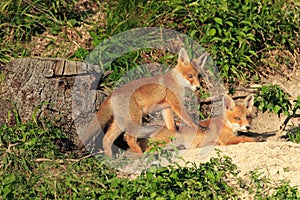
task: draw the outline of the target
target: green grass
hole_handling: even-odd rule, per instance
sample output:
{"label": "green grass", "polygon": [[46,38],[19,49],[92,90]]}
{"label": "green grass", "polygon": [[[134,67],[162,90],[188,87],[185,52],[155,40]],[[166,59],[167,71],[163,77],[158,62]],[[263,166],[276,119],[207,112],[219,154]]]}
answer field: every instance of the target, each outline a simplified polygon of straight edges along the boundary
{"label": "green grass", "polygon": [[220,155],[206,163],[187,163],[186,167],[176,165],[164,167],[153,168],[140,174],[133,179],[105,165],[105,157],[100,155],[99,159],[92,157],[85,157],[81,158],[66,147],[67,139],[60,131],[58,127],[53,126],[51,122],[44,120],[38,121],[34,120],[26,123],[20,123],[13,127],[4,126],[0,127],[0,150],[1,154],[0,171],[0,199],[29,199],[33,198],[46,199],[128,199],[236,199],[241,195],[249,191],[249,195],[253,196],[257,199],[293,199],[300,198],[299,192],[287,182],[278,183],[274,188],[268,179],[256,171],[251,172],[248,178],[241,178],[235,165],[229,157]]}
{"label": "green grass", "polygon": [[[122,0],[110,2],[103,2],[95,0],[83,5],[82,1],[58,0],[51,2],[39,0],[14,2],[10,0],[4,0],[0,5],[0,43],[2,47],[0,51],[0,63],[5,64],[13,58],[37,55],[55,57],[59,56],[74,59],[83,60],[89,51],[106,39],[114,35],[134,28],[155,26],[172,29],[188,35],[205,47],[208,52],[213,56],[224,80],[228,83],[233,83],[237,80],[247,81],[246,77],[257,74],[263,69],[268,68],[280,67],[275,65],[269,66],[270,62],[263,62],[271,52],[278,50],[287,51],[296,56],[300,42],[297,34],[300,30],[299,13],[300,1],[268,0],[263,2],[258,0],[241,2],[220,0],[196,1],[191,0],[167,1],[162,2],[153,0],[147,1],[134,0],[130,1]],[[115,74],[120,67],[126,68],[126,62],[116,68]],[[129,56],[130,60],[134,60],[135,55]],[[35,38],[40,38],[43,42],[39,43]],[[36,52],[36,47],[41,46],[40,51]],[[286,65],[292,65],[292,60]],[[135,67],[134,63],[129,67]]]}
{"label": "green grass", "polygon": [[205,47],[211,54],[216,61],[223,78],[230,83],[236,80],[246,80],[247,77],[256,73],[261,69],[261,61],[269,52],[275,49],[287,50],[294,54],[300,41],[298,35],[300,26],[298,9],[300,5],[300,1],[290,2],[279,0],[262,2],[258,0],[252,1],[245,1],[243,4],[238,2],[221,0],[195,1],[191,0],[187,1],[167,1],[163,2],[151,1],[130,1],[130,3],[121,0],[115,7],[110,5],[112,12],[108,11],[108,22],[105,36],[98,33],[99,41],[107,36],[110,36],[132,28],[150,26],[160,26],[179,31],[188,35]]}
{"label": "green grass", "polygon": [[[20,0],[3,0],[0,4],[0,66],[15,58],[33,56],[63,57],[75,60],[84,60],[90,51],[99,44],[116,34],[135,28],[156,26],[175,30],[188,35],[205,47],[213,57],[226,83],[233,84],[240,81],[246,81],[246,77],[259,74],[261,70],[278,68],[283,65],[290,66],[294,63],[289,57],[264,62],[274,51],[285,51],[292,55],[299,54],[300,39],[298,35],[300,26],[299,15],[300,1],[270,0],[263,1],[256,0],[240,3],[236,1],[214,0],[201,1],[181,0],[176,1],[134,0],[105,1],[93,0],[88,2],[68,0],[57,0],[53,1],[35,0],[30,1]],[[2,199],[96,199],[177,199],[209,199],[235,199],[248,190],[257,199],[299,199],[300,195],[296,188],[283,181],[275,187],[270,185],[270,181],[257,172],[251,172],[250,183],[240,177],[234,164],[229,157],[221,156],[203,164],[190,163],[190,167],[165,167],[143,173],[135,179],[131,179],[108,167],[94,157],[80,158],[69,149],[69,140],[50,122],[46,120],[40,121],[34,120],[26,123],[19,122],[13,128],[3,125],[0,129],[0,195]],[[115,60],[108,69],[113,72],[103,85],[112,87],[129,71],[142,64],[156,62],[165,65],[174,65],[177,57],[171,53],[148,49],[142,49],[123,55]],[[261,93],[262,98],[258,106],[262,109],[283,112],[295,113],[299,107],[288,104],[285,96],[277,87],[272,88],[262,88]],[[299,129],[295,128],[288,137],[295,142],[299,142]],[[276,99],[271,95],[277,95]]]}
{"label": "green grass", "polygon": [[[0,42],[1,46],[0,55],[0,63],[4,64],[15,58],[22,57],[46,55],[52,57],[56,57],[56,55],[67,57],[70,52],[63,54],[59,54],[54,51],[64,51],[65,46],[61,45],[61,43],[66,43],[68,44],[74,42],[69,39],[76,33],[82,37],[84,33],[77,33],[81,31],[76,30],[76,28],[81,26],[82,23],[87,24],[87,18],[95,13],[94,8],[99,8],[99,1],[94,0],[90,1],[85,4],[72,0],[60,0],[50,1],[36,0],[32,1],[18,0],[14,1],[10,0],[5,0],[0,2]],[[43,54],[44,47],[48,52]],[[38,49],[40,49],[39,53],[34,52]],[[69,52],[73,49],[69,48]],[[78,40],[77,44],[81,42]]]}

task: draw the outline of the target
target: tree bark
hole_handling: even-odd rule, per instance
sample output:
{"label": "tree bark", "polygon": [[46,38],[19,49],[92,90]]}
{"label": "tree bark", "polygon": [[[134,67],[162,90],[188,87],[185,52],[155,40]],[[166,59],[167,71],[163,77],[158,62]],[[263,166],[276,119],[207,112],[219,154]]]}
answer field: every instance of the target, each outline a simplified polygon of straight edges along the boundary
{"label": "tree bark", "polygon": [[77,146],[80,142],[76,126],[78,125],[80,130],[87,123],[95,109],[98,108],[104,97],[102,92],[95,90],[98,84],[102,81],[103,75],[100,70],[99,66],[88,64],[82,62],[70,61],[64,59],[40,58],[23,58],[10,61],[0,72],[0,125],[6,124],[11,125],[16,124],[16,117],[20,118],[23,123],[33,118],[31,117],[42,118],[47,118],[53,121],[71,140]]}

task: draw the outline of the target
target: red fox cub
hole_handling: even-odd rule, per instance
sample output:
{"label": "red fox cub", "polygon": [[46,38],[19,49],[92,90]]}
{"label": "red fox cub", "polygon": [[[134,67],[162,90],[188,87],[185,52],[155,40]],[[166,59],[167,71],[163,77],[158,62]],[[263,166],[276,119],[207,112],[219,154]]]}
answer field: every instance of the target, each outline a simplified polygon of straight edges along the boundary
{"label": "red fox cub", "polygon": [[179,52],[178,61],[177,65],[172,69],[163,75],[139,79],[128,83],[112,92],[113,93],[104,100],[92,121],[89,125],[82,139],[83,144],[87,144],[90,139],[99,131],[97,127],[100,126],[102,130],[107,124],[111,122],[106,133],[104,134],[103,143],[104,153],[109,156],[112,156],[112,151],[111,147],[113,143],[122,132],[125,132],[125,139],[131,151],[135,153],[142,153],[142,150],[137,143],[137,137],[144,137],[143,131],[140,131],[142,127],[142,117],[152,112],[162,111],[162,115],[167,129],[175,131],[175,127],[173,115],[173,111],[190,127],[198,128],[199,127],[191,118],[185,108],[183,100],[184,92],[184,88],[188,88],[194,91],[198,90],[200,87],[199,79],[198,78],[199,72],[196,67],[203,67],[208,57],[208,54],[203,54],[196,60],[192,63],[190,60],[188,55],[183,47]]}
{"label": "red fox cub", "polygon": [[[171,143],[178,147],[183,146],[187,149],[191,149],[200,147],[200,146],[216,144],[217,145],[226,145],[242,143],[247,142],[259,142],[265,140],[261,137],[256,137],[238,136],[238,131],[247,132],[251,127],[251,123],[252,117],[251,113],[254,99],[254,95],[250,95],[245,98],[243,104],[236,105],[232,98],[226,94],[223,98],[223,105],[224,109],[223,116],[218,116],[211,119],[208,119],[200,122],[200,125],[205,126],[210,128],[209,130],[204,132],[200,129],[196,129],[193,127],[181,126],[178,131],[179,132],[169,130],[164,127],[157,134],[152,136],[151,139],[153,141],[157,140],[166,142],[168,144],[170,141],[170,136],[174,137],[176,139]],[[140,144],[144,150],[151,148],[146,146],[145,141],[142,141]]]}

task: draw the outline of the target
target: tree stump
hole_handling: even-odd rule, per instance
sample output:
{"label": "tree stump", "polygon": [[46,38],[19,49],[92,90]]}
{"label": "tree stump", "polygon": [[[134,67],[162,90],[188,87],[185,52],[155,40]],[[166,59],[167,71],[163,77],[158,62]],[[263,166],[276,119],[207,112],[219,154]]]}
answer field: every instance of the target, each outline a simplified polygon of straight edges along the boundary
{"label": "tree stump", "polygon": [[[82,62],[70,61],[64,59],[40,58],[20,58],[12,61],[5,66],[0,72],[0,125],[6,124],[11,125],[16,124],[15,115],[18,115],[22,122],[26,122],[34,117],[39,118],[43,117],[52,120],[71,140],[77,146],[80,142],[75,124],[86,124],[90,117],[87,117],[88,113],[92,113],[97,109],[105,96],[100,91],[94,90],[96,85],[103,79],[103,74],[99,71],[95,74],[95,65],[87,64]],[[89,98],[86,97],[88,91]]]}

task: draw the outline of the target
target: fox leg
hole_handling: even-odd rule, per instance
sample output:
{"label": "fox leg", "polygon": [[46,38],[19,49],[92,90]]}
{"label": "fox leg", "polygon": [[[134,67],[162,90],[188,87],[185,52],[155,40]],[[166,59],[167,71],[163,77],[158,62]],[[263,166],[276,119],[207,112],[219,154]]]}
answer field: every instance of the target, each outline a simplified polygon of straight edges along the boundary
{"label": "fox leg", "polygon": [[171,108],[166,108],[162,110],[162,115],[165,122],[165,126],[168,127],[166,128],[172,131],[176,131],[176,129],[174,121],[173,110],[172,112]]}
{"label": "fox leg", "polygon": [[138,144],[137,141],[137,137],[127,134],[125,134],[125,139],[129,147],[131,152],[135,153],[142,154],[143,152],[141,148]]}
{"label": "fox leg", "polygon": [[230,137],[225,141],[221,141],[220,144],[223,145],[227,145],[236,144],[248,142],[259,142],[264,141],[260,138],[262,137],[254,138],[256,137],[239,136],[232,136],[234,137]]}
{"label": "fox leg", "polygon": [[206,131],[210,128],[207,126],[205,126],[199,123],[200,124],[196,124],[193,119],[192,119],[184,106],[183,102],[172,106],[171,107],[178,116],[190,127],[192,127],[196,129],[197,131],[199,128],[203,131]]}
{"label": "fox leg", "polygon": [[133,116],[132,117],[132,121],[128,122],[128,123],[126,126],[126,132],[124,138],[127,143],[129,147],[131,152],[135,153],[142,154],[143,152],[141,148],[138,144],[137,140],[137,136],[141,130],[140,130],[142,122],[142,113],[137,113]]}
{"label": "fox leg", "polygon": [[143,153],[142,149],[138,144],[137,140],[137,136],[135,136],[135,132],[136,134],[139,130],[138,129],[139,125],[133,123],[132,122],[130,126],[126,126],[128,127],[125,134],[124,138],[127,143],[129,147],[131,152],[141,154]]}
{"label": "fox leg", "polygon": [[180,95],[177,95],[169,89],[167,89],[166,93],[167,91],[166,97],[167,95],[166,102],[170,105],[170,109],[174,111],[178,116],[180,119],[184,121],[187,125],[196,129],[200,128],[204,131],[208,130],[209,128],[200,124],[196,124],[187,111],[184,104],[183,99],[180,98]]}
{"label": "fox leg", "polygon": [[137,136],[139,132],[139,129],[142,124],[142,118],[143,114],[138,105],[134,100],[130,105],[130,109],[129,107],[130,113],[130,118],[126,125],[126,132],[124,138],[127,143],[129,147],[131,152],[135,153],[142,154],[143,152],[141,148],[138,144],[137,140]]}
{"label": "fox leg", "polygon": [[122,131],[117,124],[116,121],[113,121],[110,126],[108,130],[104,136],[103,141],[103,143],[104,153],[109,156],[112,157],[112,151],[111,147],[114,142],[121,133]]}
{"label": "fox leg", "polygon": [[189,147],[189,149],[193,149],[198,148],[204,145],[205,145],[205,139],[208,135],[209,138],[208,134],[207,134],[204,132],[199,128],[198,130],[193,130],[196,132],[195,136],[192,141]]}
{"label": "fox leg", "polygon": [[180,119],[184,121],[187,125],[196,129],[198,129],[199,126],[202,127],[199,125],[197,125],[192,119],[186,109],[183,102],[179,99],[178,98],[171,90],[167,90],[167,101],[173,111],[177,114]]}

